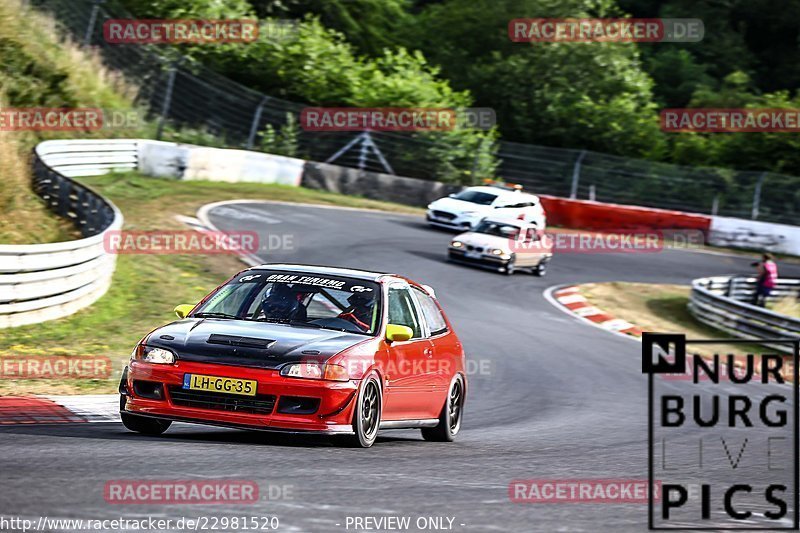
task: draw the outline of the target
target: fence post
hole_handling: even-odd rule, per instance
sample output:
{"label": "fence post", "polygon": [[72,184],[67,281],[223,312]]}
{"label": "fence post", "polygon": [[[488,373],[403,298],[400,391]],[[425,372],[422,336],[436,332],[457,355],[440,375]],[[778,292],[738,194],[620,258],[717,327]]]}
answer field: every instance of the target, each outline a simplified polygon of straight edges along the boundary
{"label": "fence post", "polygon": [[170,67],[166,91],[163,102],[160,116],[157,128],[156,136],[156,140],[161,140],[166,119],[170,109],[175,80],[177,71],[178,62],[173,62]]}
{"label": "fence post", "polygon": [[589,188],[589,200],[591,201],[595,201],[596,199],[596,187],[593,183]]}
{"label": "fence post", "polygon": [[100,6],[105,0],[94,0],[90,15],[89,21],[86,30],[83,43],[85,47],[86,46],[90,45]]}
{"label": "fence post", "polygon": [[476,150],[471,171],[471,178],[475,184],[475,177],[477,173],[478,165],[481,151],[483,147],[485,141],[485,137],[481,137],[479,144]]}
{"label": "fence post", "polygon": [[719,202],[720,196],[718,192],[713,198],[712,202],[711,213],[712,216],[717,216],[719,208]]}
{"label": "fence post", "polygon": [[270,97],[265,95],[259,104],[254,116],[249,135],[246,147],[248,150],[252,150],[258,130],[263,111],[263,108],[266,104]]}
{"label": "fence post", "polygon": [[756,220],[759,214],[761,192],[763,183],[766,176],[767,172],[762,172],[759,177],[755,187],[753,199],[751,215],[751,219]]}
{"label": "fence post", "polygon": [[582,161],[586,154],[586,150],[582,150],[579,155],[574,165],[573,171],[571,188],[570,199],[576,199],[577,197],[580,174],[581,165]]}

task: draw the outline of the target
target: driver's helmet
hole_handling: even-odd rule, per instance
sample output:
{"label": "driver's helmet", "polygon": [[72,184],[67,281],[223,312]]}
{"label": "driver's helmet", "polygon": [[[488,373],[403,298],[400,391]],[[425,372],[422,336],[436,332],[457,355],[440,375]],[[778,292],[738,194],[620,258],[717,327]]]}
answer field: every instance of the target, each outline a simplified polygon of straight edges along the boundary
{"label": "driver's helmet", "polygon": [[280,283],[275,283],[265,295],[262,301],[262,308],[266,317],[271,318],[285,320],[305,320],[305,308],[299,300],[296,292],[286,284]]}
{"label": "driver's helmet", "polygon": [[348,311],[354,315],[357,319],[366,324],[371,324],[372,320],[372,314],[374,303],[373,298],[360,294],[353,294],[347,299],[349,306],[347,311]]}

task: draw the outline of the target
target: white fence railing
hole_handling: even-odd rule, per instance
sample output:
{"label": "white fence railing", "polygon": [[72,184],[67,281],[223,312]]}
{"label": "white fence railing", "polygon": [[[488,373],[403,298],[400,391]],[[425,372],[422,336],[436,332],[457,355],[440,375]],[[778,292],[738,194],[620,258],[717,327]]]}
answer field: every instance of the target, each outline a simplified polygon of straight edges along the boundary
{"label": "white fence railing", "polygon": [[[754,340],[784,338],[800,339],[800,319],[780,314],[751,304],[755,289],[756,278],[729,276],[718,276],[693,280],[689,306],[689,310],[699,321],[737,337]],[[800,279],[779,279],[770,299],[790,297],[797,298],[800,293]],[[773,344],[772,347],[779,351],[792,352],[787,345]]]}
{"label": "white fence railing", "polygon": [[0,245],[0,328],[13,327],[46,321],[67,316],[95,302],[109,289],[116,262],[116,256],[105,252],[104,239],[106,232],[121,229],[123,222],[122,214],[113,204],[92,190],[70,179],[71,177],[99,175],[114,170],[128,170],[137,168],[137,140],[68,141],[45,141],[35,148],[33,156],[33,189],[55,213],[72,221],[84,237],[74,241],[33,245]]}
{"label": "white fence railing", "polygon": [[112,171],[139,170],[147,175],[182,180],[214,180],[277,183],[296,186],[300,184],[305,162],[301,160],[263,153],[218,149],[140,139],[120,140],[68,140],[43,142],[34,149],[33,189],[53,211],[74,223],[84,238],[75,241],[37,245],[0,245],[0,328],[20,326],[63,317],[92,304],[106,292],[110,285],[116,262],[116,255],[106,253],[104,243],[106,232],[122,229],[123,217],[114,205],[95,192],[71,179],[75,177],[101,175]]}

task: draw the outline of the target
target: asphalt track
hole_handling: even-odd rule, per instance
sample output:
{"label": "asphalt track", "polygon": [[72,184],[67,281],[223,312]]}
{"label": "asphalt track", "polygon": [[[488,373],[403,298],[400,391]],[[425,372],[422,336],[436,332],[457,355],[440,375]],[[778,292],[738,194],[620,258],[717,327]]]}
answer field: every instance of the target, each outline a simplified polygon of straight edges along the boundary
{"label": "asphalt track", "polygon": [[[647,478],[647,387],[641,371],[641,344],[584,324],[557,309],[542,296],[548,285],[618,280],[685,284],[697,276],[751,272],[750,258],[675,250],[652,254],[564,254],[555,258],[545,279],[521,273],[511,277],[444,262],[449,233],[429,229],[416,217],[329,208],[254,203],[219,206],[209,216],[219,230],[256,230],[267,244],[271,235],[290,235],[292,249],[261,252],[264,262],[295,262],[331,265],[400,273],[433,286],[478,370],[471,375],[464,428],[454,444],[425,443],[416,431],[384,432],[371,450],[337,448],[324,439],[298,438],[179,424],[158,439],[129,434],[118,423],[0,428],[0,463],[3,474],[0,514],[31,517],[128,518],[199,516],[278,516],[281,531],[346,531],[347,517],[388,516],[453,517],[453,531],[645,531],[647,523],[646,504],[520,504],[509,502],[508,484],[515,479]],[[269,486],[292,486],[292,497],[239,506],[147,505],[108,505],[102,496],[105,481],[119,479],[209,479],[215,478],[256,480],[264,493]],[[800,275],[799,268],[782,264],[782,275]],[[678,451],[676,459],[691,462],[693,450]],[[747,452],[766,453],[754,442]]]}

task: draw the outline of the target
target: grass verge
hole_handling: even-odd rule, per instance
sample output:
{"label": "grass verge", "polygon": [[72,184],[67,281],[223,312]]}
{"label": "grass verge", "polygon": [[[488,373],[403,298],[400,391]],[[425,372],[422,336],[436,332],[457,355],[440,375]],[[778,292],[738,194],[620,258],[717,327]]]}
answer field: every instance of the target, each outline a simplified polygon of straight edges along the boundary
{"label": "grass verge", "polygon": [[[707,326],[697,321],[688,310],[690,287],[681,285],[620,282],[594,283],[581,285],[581,294],[592,304],[616,318],[623,319],[647,331],[669,333],[684,333],[688,339],[735,339],[730,335]],[[715,353],[762,353],[766,349],[756,344],[740,344],[716,344],[712,347],[693,347],[693,351],[709,357]]]}
{"label": "grass verge", "polygon": [[769,310],[796,318],[800,318],[800,299],[793,297],[787,297],[768,304],[767,306]]}
{"label": "grass verge", "polygon": [[[0,395],[37,393],[60,394],[108,393],[116,391],[117,377],[133,346],[146,333],[174,318],[173,309],[177,304],[198,302],[209,291],[245,265],[232,255],[119,255],[111,290],[93,306],[67,318],[35,325],[4,330],[0,339],[0,357],[22,359],[43,356],[96,356],[112,358],[114,373],[110,379],[19,380],[15,379],[0,379]],[[118,174],[80,180],[113,201],[125,215],[125,229],[148,230],[188,229],[173,218],[177,214],[193,216],[199,207],[208,203],[232,199],[291,201],[336,206],[378,209],[404,213],[423,213],[419,209],[361,198],[287,186],[244,183],[180,182],[154,179],[132,174]]]}
{"label": "grass verge", "polygon": [[[104,67],[99,54],[81,48],[74,43],[59,37],[53,17],[30,8],[24,0],[2,0],[0,7],[0,108],[65,108],[86,107],[125,111],[132,111],[135,90],[120,77]],[[30,152],[39,141],[52,138],[139,136],[150,128],[143,121],[125,129],[106,129],[92,132],[84,131],[46,132],[10,131],[0,132],[0,244],[33,244],[63,241],[78,238],[80,234],[67,221],[48,211],[44,204],[31,190]]]}

